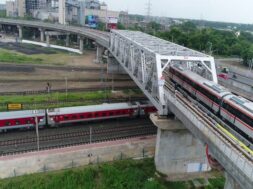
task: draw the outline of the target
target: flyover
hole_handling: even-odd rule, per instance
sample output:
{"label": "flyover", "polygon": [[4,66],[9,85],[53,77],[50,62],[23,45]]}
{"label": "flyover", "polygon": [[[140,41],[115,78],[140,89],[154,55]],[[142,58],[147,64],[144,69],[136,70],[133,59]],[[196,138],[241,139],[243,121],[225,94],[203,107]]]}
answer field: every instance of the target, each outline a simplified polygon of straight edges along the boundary
{"label": "flyover", "polygon": [[55,23],[50,23],[38,21],[29,21],[25,20],[0,18],[0,24],[3,25],[8,25],[17,26],[19,33],[19,38],[23,39],[22,32],[22,27],[38,28],[40,30],[41,34],[41,39],[43,39],[44,34],[46,30],[52,31],[56,31],[68,34],[70,34],[68,33],[75,34],[80,37],[81,43],[84,38],[88,38],[93,40],[98,44],[106,48],[110,47],[109,46],[109,33],[82,27],[72,26],[63,25]]}
{"label": "flyover", "polygon": [[[213,57],[204,54],[163,40],[140,32],[114,30],[108,33],[72,26],[67,26],[42,22],[5,19],[0,19],[0,24],[13,25],[19,27],[19,34],[22,27],[35,27],[42,30],[49,30],[76,34],[80,36],[92,39],[99,45],[110,50],[108,59],[115,59],[125,70],[159,111],[160,116],[165,116],[166,119],[162,119],[158,116],[152,118],[158,129],[157,146],[155,159],[158,170],[165,171],[163,168],[169,169],[169,174],[189,174],[209,170],[206,166],[204,146],[208,145],[211,154],[223,167],[227,173],[226,189],[234,189],[238,188],[251,189],[253,185],[253,157],[242,149],[240,145],[231,139],[218,129],[217,123],[192,104],[188,102],[179,94],[173,93],[167,88],[165,80],[165,69],[173,63],[179,63],[194,71],[198,72],[204,77],[217,83],[216,69]],[[167,114],[173,113],[176,117],[182,121],[183,125],[178,121],[167,119]],[[200,167],[196,170],[196,165]],[[192,135],[197,138],[193,139]],[[174,141],[170,141],[172,137]],[[170,152],[169,155],[166,151]]]}

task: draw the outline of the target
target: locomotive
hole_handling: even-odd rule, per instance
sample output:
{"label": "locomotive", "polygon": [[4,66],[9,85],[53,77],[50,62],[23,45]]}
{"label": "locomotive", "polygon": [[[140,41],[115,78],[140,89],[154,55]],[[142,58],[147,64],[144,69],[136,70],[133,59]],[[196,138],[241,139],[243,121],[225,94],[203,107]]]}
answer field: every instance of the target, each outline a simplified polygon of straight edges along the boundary
{"label": "locomotive", "polygon": [[35,127],[37,122],[39,128],[48,127],[52,127],[67,123],[81,122],[85,121],[100,120],[117,118],[126,117],[132,118],[133,117],[143,116],[156,111],[156,109],[148,100],[143,102],[121,103],[105,104],[85,106],[71,107],[58,108],[54,109],[38,110],[34,111],[30,110],[21,111],[5,112],[0,112],[0,131],[5,131],[10,129],[31,128]]}
{"label": "locomotive", "polygon": [[170,67],[165,69],[165,71],[168,75],[167,79],[166,77],[167,82],[173,82],[176,88],[178,87],[184,91],[192,97],[198,101],[223,120],[233,129],[252,142],[253,134],[253,102],[250,101],[240,96],[234,95],[228,90],[222,86],[206,79],[191,71],[179,65],[171,65]]}

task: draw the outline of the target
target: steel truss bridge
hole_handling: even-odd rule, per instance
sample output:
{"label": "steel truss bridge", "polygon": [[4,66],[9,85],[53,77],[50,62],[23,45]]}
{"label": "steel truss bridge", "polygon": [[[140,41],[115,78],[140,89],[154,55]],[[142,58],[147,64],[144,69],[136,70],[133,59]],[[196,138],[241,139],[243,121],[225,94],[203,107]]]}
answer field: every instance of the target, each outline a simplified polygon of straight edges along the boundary
{"label": "steel truss bridge", "polygon": [[159,111],[159,115],[167,115],[170,111],[176,115],[184,124],[186,128],[190,130],[193,135],[200,139],[203,143],[208,144],[210,150],[212,154],[241,187],[245,189],[251,189],[253,185],[253,157],[242,149],[240,145],[226,136],[218,130],[215,121],[185,101],[181,95],[171,93],[165,86],[165,82],[163,72],[170,64],[178,63],[212,81],[217,82],[217,79],[214,58],[199,52],[178,45],[140,32],[113,30],[110,34],[93,30],[85,29],[76,27],[38,22],[34,22],[18,20],[0,19],[0,24],[15,25],[20,25],[28,27],[43,27],[47,29],[64,32],[68,32],[85,36],[96,41],[100,45],[109,49],[110,53],[120,64]]}

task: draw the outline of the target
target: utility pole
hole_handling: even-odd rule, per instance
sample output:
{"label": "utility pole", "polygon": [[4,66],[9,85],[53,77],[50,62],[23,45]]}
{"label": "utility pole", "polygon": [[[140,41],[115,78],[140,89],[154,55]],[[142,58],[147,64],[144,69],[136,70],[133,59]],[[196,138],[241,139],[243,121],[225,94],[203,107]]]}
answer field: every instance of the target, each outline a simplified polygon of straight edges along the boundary
{"label": "utility pole", "polygon": [[37,143],[37,148],[38,152],[40,149],[39,136],[39,128],[38,121],[38,117],[37,113],[38,113],[36,109],[35,111],[35,125],[36,129]]}
{"label": "utility pole", "polygon": [[152,5],[150,0],[148,0],[147,7],[147,17],[146,18],[148,22],[150,21],[151,11],[151,5]]}

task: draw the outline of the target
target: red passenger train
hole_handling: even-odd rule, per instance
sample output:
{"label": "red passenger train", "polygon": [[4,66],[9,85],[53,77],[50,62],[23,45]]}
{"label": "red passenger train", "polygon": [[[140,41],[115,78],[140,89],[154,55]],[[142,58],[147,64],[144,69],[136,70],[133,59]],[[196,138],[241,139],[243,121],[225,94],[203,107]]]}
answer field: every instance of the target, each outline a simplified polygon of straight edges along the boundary
{"label": "red passenger train", "polygon": [[145,102],[123,103],[106,104],[86,106],[71,107],[52,109],[33,111],[28,110],[24,111],[4,112],[0,113],[0,131],[12,129],[23,128],[31,128],[35,127],[36,123],[36,118],[38,121],[38,126],[43,127],[47,126],[51,127],[66,123],[82,122],[85,121],[100,120],[117,118],[126,117],[135,117],[147,115],[153,112],[156,112],[156,108],[151,104],[146,101]]}

